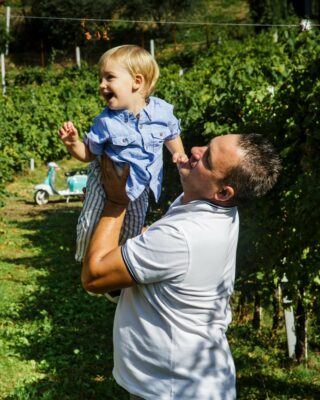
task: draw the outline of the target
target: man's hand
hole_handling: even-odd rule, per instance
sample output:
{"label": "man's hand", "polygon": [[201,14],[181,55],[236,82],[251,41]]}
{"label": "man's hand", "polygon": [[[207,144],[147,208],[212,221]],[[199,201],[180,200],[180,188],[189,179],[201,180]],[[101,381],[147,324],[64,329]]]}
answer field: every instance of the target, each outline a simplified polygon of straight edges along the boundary
{"label": "man's hand", "polygon": [[104,155],[101,158],[102,182],[108,199],[110,202],[115,204],[126,208],[130,200],[127,195],[125,190],[127,178],[129,174],[129,165],[124,165],[122,176],[119,176],[111,159],[108,156]]}
{"label": "man's hand", "polygon": [[58,132],[61,139],[65,145],[67,147],[75,145],[79,140],[79,137],[77,129],[76,129],[71,121],[67,121],[69,122],[65,122]]}
{"label": "man's hand", "polygon": [[184,163],[188,161],[188,157],[185,153],[175,152],[174,152],[172,156],[172,159],[173,163]]}

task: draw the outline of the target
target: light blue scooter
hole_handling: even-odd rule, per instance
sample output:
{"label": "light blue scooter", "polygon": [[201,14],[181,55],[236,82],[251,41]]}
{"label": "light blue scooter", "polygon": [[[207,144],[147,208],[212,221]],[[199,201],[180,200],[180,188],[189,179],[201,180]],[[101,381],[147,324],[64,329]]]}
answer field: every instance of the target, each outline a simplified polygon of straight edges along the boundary
{"label": "light blue scooter", "polygon": [[85,169],[81,170],[73,171],[65,173],[65,175],[67,178],[67,189],[63,190],[59,190],[55,188],[55,183],[56,173],[59,169],[59,166],[54,162],[48,162],[48,171],[47,176],[44,182],[40,184],[35,185],[35,189],[34,200],[36,204],[40,205],[44,205],[48,203],[50,196],[60,196],[66,198],[67,203],[71,197],[78,196],[78,197],[83,196],[84,192],[83,190],[86,186],[87,178],[87,173]]}

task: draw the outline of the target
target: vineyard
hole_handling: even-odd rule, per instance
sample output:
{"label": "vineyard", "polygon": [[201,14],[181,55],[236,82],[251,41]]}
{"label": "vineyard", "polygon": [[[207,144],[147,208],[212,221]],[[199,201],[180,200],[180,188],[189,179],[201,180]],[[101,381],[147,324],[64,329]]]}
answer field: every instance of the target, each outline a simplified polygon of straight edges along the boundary
{"label": "vineyard", "polygon": [[[268,335],[273,338],[272,344],[285,358],[286,350],[278,335],[283,334],[283,307],[280,286],[284,273],[288,280],[285,286],[281,286],[282,294],[292,301],[297,339],[295,351],[297,363],[308,363],[308,351],[317,355],[320,348],[320,226],[318,222],[320,218],[320,171],[319,167],[320,143],[320,34],[315,30],[305,32],[281,29],[277,33],[269,31],[239,40],[224,38],[211,44],[210,48],[199,48],[161,54],[158,59],[161,70],[161,77],[155,94],[174,104],[176,115],[181,119],[184,142],[188,152],[193,145],[205,144],[213,137],[220,134],[257,132],[267,136],[275,145],[281,155],[282,163],[281,177],[275,189],[265,197],[240,210],[241,223],[234,311],[238,325],[250,322],[255,333],[267,328],[264,315],[268,315]],[[2,206],[8,201],[7,187],[15,178],[28,170],[30,159],[35,159],[36,166],[66,158],[67,154],[57,135],[57,130],[63,121],[72,120],[82,135],[89,127],[93,118],[104,106],[98,95],[98,77],[96,69],[87,65],[60,68],[52,64],[48,69],[30,68],[8,71],[6,95],[0,98],[0,190]],[[168,165],[169,157],[165,157],[165,180],[160,205],[151,207],[150,222],[164,212],[169,204],[181,190],[177,173]]]}

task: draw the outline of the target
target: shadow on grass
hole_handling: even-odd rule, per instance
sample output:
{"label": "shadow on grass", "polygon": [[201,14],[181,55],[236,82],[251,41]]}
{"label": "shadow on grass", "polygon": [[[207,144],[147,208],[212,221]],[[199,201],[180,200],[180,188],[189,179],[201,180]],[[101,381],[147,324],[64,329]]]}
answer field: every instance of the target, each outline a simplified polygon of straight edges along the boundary
{"label": "shadow on grass", "polygon": [[[127,399],[127,394],[116,385],[111,375],[113,362],[112,351],[112,326],[115,307],[103,298],[91,297],[83,291],[80,281],[80,266],[74,260],[75,227],[79,209],[69,205],[50,210],[33,208],[31,214],[36,217],[31,220],[16,222],[17,228],[33,233],[26,234],[31,244],[37,251],[34,257],[5,260],[8,262],[26,265],[37,272],[37,284],[38,290],[23,300],[23,305],[16,319],[17,324],[33,326],[24,332],[27,341],[17,341],[13,344],[15,353],[19,353],[22,359],[35,360],[40,372],[44,372],[44,378],[24,385],[18,389],[5,400],[22,399],[104,400],[116,400]],[[287,383],[272,374],[264,374],[260,360],[251,358],[244,351],[235,352],[235,362],[240,375],[237,382],[238,400],[271,399],[320,399],[320,391],[316,386],[291,380]],[[263,337],[259,338],[256,334],[248,336],[248,329],[242,330],[239,326],[230,330],[229,336],[233,336],[234,347],[244,347],[244,342],[251,347],[266,348]],[[40,213],[41,219],[37,218]]]}
{"label": "shadow on grass", "polygon": [[253,372],[251,377],[241,377],[238,381],[237,386],[238,396],[238,400],[267,400],[265,399],[274,400],[286,399],[295,400],[316,400],[320,399],[320,391],[316,386],[308,383],[294,382],[289,383],[279,379],[262,375],[258,373]]}
{"label": "shadow on grass", "polygon": [[[299,380],[297,372],[293,372],[297,366],[294,361],[288,358],[285,351],[280,355],[275,353],[275,347],[280,349],[283,343],[283,349],[286,349],[286,342],[276,344],[269,331],[259,333],[249,325],[242,326],[233,326],[230,330],[229,336],[232,336],[233,341],[232,345],[236,367],[238,372],[237,384],[238,400],[286,400],[315,400],[320,399],[320,388],[306,379],[303,381]],[[283,369],[285,373],[281,377],[277,376],[276,369],[279,373],[279,369]],[[261,357],[268,357],[269,355],[271,359],[262,361]]]}
{"label": "shadow on grass", "polygon": [[[75,203],[79,204],[80,198],[79,196],[76,196],[69,198],[68,202],[65,197],[59,197],[55,196],[52,198],[50,198],[49,203],[52,204],[70,203],[69,204]],[[33,200],[24,200],[23,203],[25,203],[27,205],[36,205],[35,201]],[[37,206],[40,208],[43,206]]]}
{"label": "shadow on grass", "polygon": [[104,299],[87,295],[82,288],[80,280],[80,266],[74,260],[75,227],[79,209],[68,206],[53,210],[41,210],[41,221],[38,219],[16,222],[17,227],[34,233],[27,235],[31,245],[37,249],[35,257],[5,261],[25,264],[30,269],[36,270],[38,290],[23,300],[23,305],[16,319],[17,324],[33,326],[24,333],[27,345],[17,341],[13,345],[15,353],[19,353],[22,359],[35,360],[39,370],[45,374],[43,379],[30,383],[25,383],[24,387],[17,388],[7,399],[123,399],[127,398],[125,392],[116,385],[111,375],[113,362],[112,351],[112,326],[115,307]]}

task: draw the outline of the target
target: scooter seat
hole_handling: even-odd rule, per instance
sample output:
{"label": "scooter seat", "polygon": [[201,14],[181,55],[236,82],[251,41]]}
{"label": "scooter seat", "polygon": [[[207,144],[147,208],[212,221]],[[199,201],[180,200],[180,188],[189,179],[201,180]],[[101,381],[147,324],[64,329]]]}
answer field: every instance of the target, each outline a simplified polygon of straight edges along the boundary
{"label": "scooter seat", "polygon": [[79,170],[75,170],[67,172],[65,172],[64,176],[68,177],[76,175],[87,175],[87,170],[85,169],[81,169]]}

